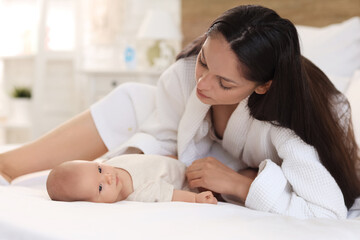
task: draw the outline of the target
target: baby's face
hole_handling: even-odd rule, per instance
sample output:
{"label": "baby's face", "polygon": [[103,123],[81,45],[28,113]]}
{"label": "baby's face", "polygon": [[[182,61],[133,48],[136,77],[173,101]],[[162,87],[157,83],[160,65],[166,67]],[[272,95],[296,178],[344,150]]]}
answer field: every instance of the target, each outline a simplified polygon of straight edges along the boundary
{"label": "baby's face", "polygon": [[98,202],[110,203],[119,201],[123,200],[121,192],[124,184],[120,181],[119,174],[120,170],[114,167],[108,165],[95,162],[83,161],[75,161],[72,165],[71,170],[75,177],[75,183],[71,186],[67,186],[68,189],[77,199],[81,199],[85,201]]}

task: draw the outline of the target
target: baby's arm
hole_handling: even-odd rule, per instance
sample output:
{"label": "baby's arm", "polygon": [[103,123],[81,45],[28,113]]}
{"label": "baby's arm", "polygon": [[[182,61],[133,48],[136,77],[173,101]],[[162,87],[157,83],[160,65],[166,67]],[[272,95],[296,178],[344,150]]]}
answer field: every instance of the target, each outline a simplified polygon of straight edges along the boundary
{"label": "baby's arm", "polygon": [[211,191],[206,191],[199,193],[194,193],[189,191],[179,190],[174,190],[173,193],[172,201],[179,201],[196,203],[200,203],[217,204],[217,200],[213,195]]}

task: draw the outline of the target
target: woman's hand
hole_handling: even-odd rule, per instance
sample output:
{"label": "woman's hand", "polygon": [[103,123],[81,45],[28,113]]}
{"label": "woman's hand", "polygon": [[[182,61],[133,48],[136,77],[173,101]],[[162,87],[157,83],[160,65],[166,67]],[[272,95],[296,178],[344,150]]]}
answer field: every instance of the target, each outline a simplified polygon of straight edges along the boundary
{"label": "woman's hand", "polygon": [[208,189],[215,192],[223,194],[227,194],[236,196],[245,201],[248,192],[251,184],[254,178],[251,176],[245,176],[238,173],[225,165],[216,159],[212,157],[207,157],[194,161],[187,169],[186,174],[190,188],[197,188],[199,187]]}

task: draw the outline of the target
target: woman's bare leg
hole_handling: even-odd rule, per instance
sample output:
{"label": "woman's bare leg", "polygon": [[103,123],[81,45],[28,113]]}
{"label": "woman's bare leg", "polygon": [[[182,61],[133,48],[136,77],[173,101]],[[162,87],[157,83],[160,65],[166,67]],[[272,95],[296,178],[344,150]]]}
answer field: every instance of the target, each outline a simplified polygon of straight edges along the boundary
{"label": "woman's bare leg", "polygon": [[19,148],[2,154],[0,154],[0,174],[10,181],[21,175],[33,172],[52,168],[57,165],[65,161],[77,159],[92,160],[106,153],[107,149],[100,136],[96,128],[90,112],[89,110],[80,114],[52,131],[42,137]]}

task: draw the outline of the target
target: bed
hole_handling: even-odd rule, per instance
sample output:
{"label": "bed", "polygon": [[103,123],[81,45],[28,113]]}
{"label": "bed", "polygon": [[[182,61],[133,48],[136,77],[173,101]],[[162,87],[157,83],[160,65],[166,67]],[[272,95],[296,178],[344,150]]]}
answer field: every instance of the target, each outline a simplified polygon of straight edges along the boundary
{"label": "bed", "polygon": [[[276,215],[252,210],[241,206],[228,203],[220,203],[216,205],[185,203],[181,202],[151,203],[132,202],[126,201],[110,204],[83,202],[61,202],[51,201],[46,193],[45,184],[49,170],[23,176],[13,181],[11,185],[0,184],[0,239],[105,239],[109,238],[134,239],[277,239],[360,239],[360,197],[355,203],[348,215],[348,220],[311,219],[302,220],[291,217]],[[338,89],[348,97],[352,108],[355,133],[358,143],[360,142],[360,17],[355,17],[341,23],[319,28],[303,26],[297,26],[300,35],[302,52],[307,57],[316,63],[329,77]],[[2,151],[8,150],[9,146],[2,146]]]}

